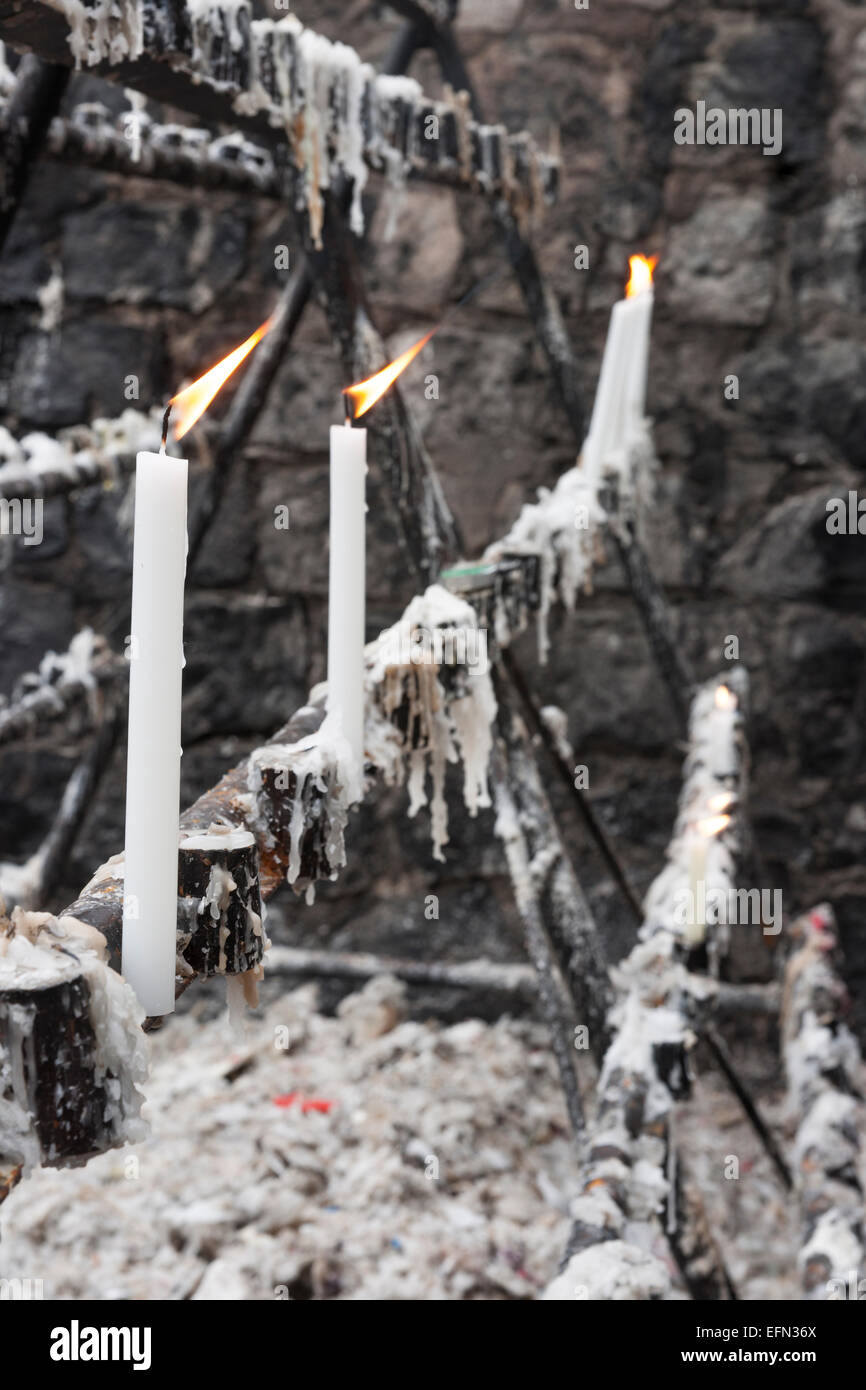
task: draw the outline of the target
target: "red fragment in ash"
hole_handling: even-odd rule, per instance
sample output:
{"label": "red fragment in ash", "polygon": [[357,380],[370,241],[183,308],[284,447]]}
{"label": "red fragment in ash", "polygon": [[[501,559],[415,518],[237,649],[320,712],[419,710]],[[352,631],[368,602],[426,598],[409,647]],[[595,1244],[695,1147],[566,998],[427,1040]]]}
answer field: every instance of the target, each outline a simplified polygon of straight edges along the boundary
{"label": "red fragment in ash", "polygon": [[336,1102],[327,1099],[312,1097],[305,1097],[296,1091],[287,1094],[274,1097],[272,1103],[281,1108],[287,1108],[299,1101],[302,1114],[313,1112],[328,1114]]}

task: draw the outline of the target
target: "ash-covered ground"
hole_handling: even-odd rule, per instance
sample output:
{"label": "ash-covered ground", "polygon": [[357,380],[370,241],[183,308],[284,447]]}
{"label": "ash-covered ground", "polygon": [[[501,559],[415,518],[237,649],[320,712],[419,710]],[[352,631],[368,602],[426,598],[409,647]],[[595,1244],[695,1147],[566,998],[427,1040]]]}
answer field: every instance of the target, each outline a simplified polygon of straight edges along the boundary
{"label": "ash-covered ground", "polygon": [[[523,1300],[536,1298],[557,1273],[569,1232],[569,1204],[579,1193],[579,1173],[545,1029],[529,1021],[465,1021],[450,1026],[406,1019],[404,987],[382,976],[342,1002],[337,1017],[319,1014],[313,985],[282,996],[248,1020],[242,1040],[201,1001],[154,1037],[154,1067],[147,1090],[152,1136],[148,1143],[99,1157],[80,1170],[39,1171],[13,1191],[0,1212],[0,1275],[42,1281],[45,1299],[194,1299]],[[796,1223],[772,1167],[734,1100],[699,1057],[695,1096],[677,1116],[677,1134],[742,1298],[796,1299]],[[756,1073],[747,1048],[742,1060],[772,1117],[778,1118],[776,1075]],[[722,1176],[730,1154],[740,1158],[739,1180]],[[587,1062],[583,1086],[591,1106],[592,1076]],[[670,1260],[662,1244],[653,1253]]]}

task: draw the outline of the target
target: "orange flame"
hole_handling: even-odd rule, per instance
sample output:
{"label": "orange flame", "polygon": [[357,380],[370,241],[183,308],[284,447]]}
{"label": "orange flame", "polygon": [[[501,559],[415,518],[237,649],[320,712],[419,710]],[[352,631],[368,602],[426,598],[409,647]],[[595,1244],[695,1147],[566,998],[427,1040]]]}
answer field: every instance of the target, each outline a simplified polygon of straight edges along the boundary
{"label": "orange flame", "polygon": [[736,801],[736,794],[730,791],[723,791],[709,797],[707,801],[707,808],[715,813],[722,813],[731,810]]}
{"label": "orange flame", "polygon": [[646,257],[640,254],[629,257],[630,276],[625,289],[625,298],[630,298],[647,291],[652,288],[653,272],[658,261],[658,256]]}
{"label": "orange flame", "polygon": [[700,834],[708,839],[717,836],[727,827],[731,820],[731,816],[727,814],[722,814],[697,821],[697,829]]}
{"label": "orange flame", "polygon": [[366,380],[344,389],[342,394],[350,398],[355,404],[354,419],[360,418],[380,399],[431,339],[438,330],[435,328],[383,369]]}
{"label": "orange flame", "polygon": [[733,710],[737,708],[737,697],[726,685],[720,685],[715,692],[715,707],[722,710]]}
{"label": "orange flame", "polygon": [[181,439],[199,419],[228,378],[265,335],[271,326],[271,319],[268,319],[243,343],[198,379],[172,397],[171,404],[175,411],[174,435],[177,440]]}

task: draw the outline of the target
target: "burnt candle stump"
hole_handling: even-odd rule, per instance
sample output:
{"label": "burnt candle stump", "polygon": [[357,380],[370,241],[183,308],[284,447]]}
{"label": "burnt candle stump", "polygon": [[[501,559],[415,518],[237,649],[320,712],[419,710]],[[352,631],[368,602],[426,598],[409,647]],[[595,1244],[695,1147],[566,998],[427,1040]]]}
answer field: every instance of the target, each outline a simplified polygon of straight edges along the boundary
{"label": "burnt candle stump", "polygon": [[0,992],[0,1049],[9,1059],[7,1076],[0,1075],[0,1098],[4,1103],[20,1105],[30,1116],[42,1166],[53,1166],[103,1150],[106,1128],[102,1120],[106,1098],[104,1084],[99,1080],[95,1061],[96,1038],[89,1012],[90,990],[83,974],[59,983],[27,989],[16,989]]}
{"label": "burnt candle stump", "polygon": [[138,1116],[143,1098],[138,1088],[146,1073],[148,1048],[140,1027],[144,1015],[130,987],[105,963],[105,941],[96,930],[76,920],[15,909],[11,921],[0,913],[0,1109],[3,1115],[0,1167],[65,1166],[82,1162],[94,1154],[145,1137],[145,1126]]}
{"label": "burnt candle stump", "polygon": [[213,828],[211,832],[189,837],[181,841],[179,859],[179,884],[178,945],[182,956],[197,974],[208,977],[220,974],[241,974],[255,968],[263,958],[265,938],[262,921],[262,902],[259,881],[257,848],[251,832]]}
{"label": "burnt candle stump", "polygon": [[328,788],[320,779],[280,766],[260,766],[261,784],[258,801],[259,809],[273,842],[272,864],[284,875],[295,865],[298,871],[291,881],[296,893],[304,893],[317,882],[335,877],[338,866],[334,843],[334,830],[329,805]]}

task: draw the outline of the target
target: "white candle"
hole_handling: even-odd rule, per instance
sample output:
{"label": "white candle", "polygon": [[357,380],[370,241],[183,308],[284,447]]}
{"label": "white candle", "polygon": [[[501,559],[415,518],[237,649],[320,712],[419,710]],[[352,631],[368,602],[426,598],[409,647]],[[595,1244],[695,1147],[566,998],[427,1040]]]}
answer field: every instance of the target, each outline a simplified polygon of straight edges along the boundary
{"label": "white candle", "polygon": [[629,369],[625,427],[627,439],[631,439],[638,432],[645,417],[650,337],[654,298],[653,292],[651,288],[639,293],[627,302],[633,306],[633,326],[632,359]]}
{"label": "white candle", "polygon": [[630,319],[630,301],[622,300],[613,305],[589,431],[582,450],[583,464],[588,480],[595,485],[600,482],[605,462],[621,441],[623,417],[623,396],[630,353],[629,331]]}
{"label": "white candle", "polygon": [[611,456],[628,447],[635,437],[644,418],[650,330],[653,309],[652,272],[655,261],[640,257],[630,257],[631,272],[626,297],[613,306],[589,430],[582,452],[584,468],[590,483],[599,484]]}
{"label": "white candle", "polygon": [[722,684],[715,690],[715,704],[708,717],[707,729],[708,733],[710,770],[717,778],[725,778],[736,774],[737,766],[737,751],[736,732],[738,716],[738,703],[736,695]]}
{"label": "white candle", "polygon": [[684,936],[688,946],[697,946],[703,941],[706,930],[706,875],[708,851],[707,841],[701,833],[693,841],[690,849],[689,862],[690,906]]}
{"label": "white candle", "polygon": [[135,505],[126,807],[125,879],[122,971],[149,1016],[160,1016],[174,1011],[175,991],[180,781],[183,614],[187,535],[187,461],[143,451],[137,455]]}
{"label": "white candle", "polygon": [[359,774],[363,769],[364,741],[364,665],[366,564],[365,545],[366,519],[365,489],[367,430],[348,425],[331,427],[330,442],[330,540],[328,662],[328,711],[339,718],[343,734],[350,744]]}

